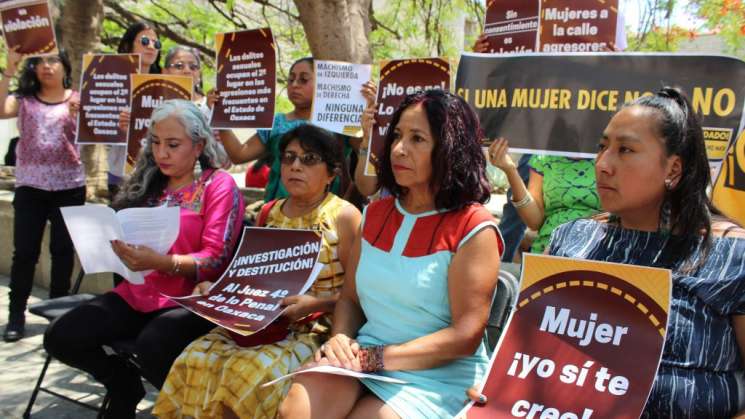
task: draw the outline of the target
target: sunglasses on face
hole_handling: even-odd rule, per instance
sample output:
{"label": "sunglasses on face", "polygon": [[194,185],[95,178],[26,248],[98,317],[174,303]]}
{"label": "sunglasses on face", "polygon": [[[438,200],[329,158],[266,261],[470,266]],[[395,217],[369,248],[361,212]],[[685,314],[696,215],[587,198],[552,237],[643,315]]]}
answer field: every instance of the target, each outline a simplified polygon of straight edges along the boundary
{"label": "sunglasses on face", "polygon": [[172,68],[181,71],[188,67],[191,71],[196,71],[200,70],[200,65],[196,63],[192,63],[174,62],[176,63],[172,63],[167,67]]}
{"label": "sunglasses on face", "polygon": [[323,162],[323,158],[317,153],[313,152],[309,152],[302,155],[292,152],[287,151],[281,154],[280,160],[282,164],[288,165],[292,165],[296,159],[299,159],[301,164],[305,166],[312,166]]}
{"label": "sunglasses on face", "polygon": [[46,64],[51,65],[58,64],[62,62],[61,58],[57,56],[45,56],[43,57],[39,57],[39,62],[37,62],[41,65]]}
{"label": "sunglasses on face", "polygon": [[150,45],[151,42],[153,42],[153,47],[158,50],[161,48],[161,42],[157,39],[152,39],[146,36],[142,36],[141,35],[140,40],[141,45],[146,47]]}

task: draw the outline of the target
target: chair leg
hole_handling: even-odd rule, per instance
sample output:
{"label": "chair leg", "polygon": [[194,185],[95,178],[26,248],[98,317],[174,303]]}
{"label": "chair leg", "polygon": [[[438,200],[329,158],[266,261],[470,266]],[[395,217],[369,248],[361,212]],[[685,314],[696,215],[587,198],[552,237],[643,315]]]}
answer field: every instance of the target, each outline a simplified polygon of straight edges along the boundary
{"label": "chair leg", "polygon": [[108,408],[108,406],[110,402],[110,398],[108,392],[107,392],[102,402],[99,410],[97,415],[97,419],[102,419]]}
{"label": "chair leg", "polygon": [[47,370],[52,358],[51,355],[47,355],[46,360],[43,367],[29,401],[26,409],[23,415],[23,418],[26,419],[30,418],[32,409],[36,399]]}

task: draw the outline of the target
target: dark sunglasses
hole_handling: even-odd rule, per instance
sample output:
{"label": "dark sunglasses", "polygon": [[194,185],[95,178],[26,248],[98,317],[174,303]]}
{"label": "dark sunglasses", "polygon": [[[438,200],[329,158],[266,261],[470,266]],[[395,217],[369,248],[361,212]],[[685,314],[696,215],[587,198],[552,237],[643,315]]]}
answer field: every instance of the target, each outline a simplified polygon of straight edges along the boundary
{"label": "dark sunglasses", "polygon": [[188,63],[188,64],[181,62],[174,62],[176,63],[172,63],[167,67],[176,69],[180,71],[186,68],[187,66],[191,71],[196,71],[200,70],[200,65],[196,63]]}
{"label": "dark sunglasses", "polygon": [[280,160],[282,164],[291,165],[295,162],[296,159],[299,159],[301,164],[305,166],[312,166],[323,162],[322,156],[317,153],[313,152],[309,152],[302,155],[299,155],[293,152],[287,151],[281,154]]}
{"label": "dark sunglasses", "polygon": [[39,57],[39,64],[46,64],[51,65],[58,64],[62,62],[61,58],[58,56],[51,55],[49,56],[45,56]]}
{"label": "dark sunglasses", "polygon": [[153,46],[154,48],[159,50],[161,47],[161,43],[160,41],[156,39],[152,39],[146,36],[142,36],[141,35],[140,40],[141,45],[146,47],[149,46],[151,41],[153,42]]}

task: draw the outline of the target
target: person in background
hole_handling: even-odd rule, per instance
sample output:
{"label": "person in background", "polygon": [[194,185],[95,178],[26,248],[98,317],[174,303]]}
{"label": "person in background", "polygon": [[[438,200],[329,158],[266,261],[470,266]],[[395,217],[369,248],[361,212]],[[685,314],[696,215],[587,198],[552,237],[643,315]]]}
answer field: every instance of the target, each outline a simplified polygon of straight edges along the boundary
{"label": "person in background", "polygon": [[75,120],[70,116],[68,102],[77,98],[78,94],[71,89],[71,65],[65,53],[27,58],[21,70],[16,91],[9,95],[9,81],[15,74],[22,57],[14,50],[8,50],[6,64],[0,84],[0,118],[18,118],[20,140],[16,148],[16,186],[13,203],[14,210],[13,257],[10,276],[9,315],[3,338],[7,342],[17,341],[25,335],[25,312],[28,298],[31,292],[44,231],[48,219],[51,224],[49,248],[51,256],[51,283],[49,293],[50,298],[68,295],[74,262],[74,249],[59,208],[65,206],[84,204],[86,195],[84,166],[81,161],[78,147],[74,146]]}
{"label": "person in background", "polygon": [[[219,168],[219,151],[205,117],[191,101],[169,99],[153,110],[149,132],[133,173],[117,196],[113,206],[117,209],[134,207],[179,206],[179,235],[168,253],[162,255],[149,248],[116,241],[112,242],[112,249],[131,271],[152,271],[145,275],[145,283],[137,285],[124,280],[115,289],[71,310],[51,323],[44,336],[44,348],[56,359],[89,373],[106,387],[110,402],[104,418],[133,418],[137,404],[145,394],[140,374],[159,389],[162,385],[173,361],[190,342],[213,328],[212,323],[182,308],[166,296],[183,296],[191,294],[197,282],[217,280],[229,262],[241,231],[244,208],[243,199],[232,177]],[[120,356],[108,356],[102,346],[134,338],[138,370]],[[194,172],[198,162],[202,172]]]}
{"label": "person in background", "polygon": [[494,218],[481,204],[490,197],[481,142],[482,135],[476,114],[462,98],[438,89],[408,95],[394,114],[377,171],[380,183],[392,196],[375,201],[365,209],[361,230],[357,235],[351,251],[346,280],[334,313],[332,336],[315,355],[315,361],[358,371],[370,372],[405,381],[401,384],[327,374],[309,373],[296,376],[287,397],[279,408],[279,418],[342,417],[431,418],[453,416],[462,406],[462,391],[485,377],[488,360],[483,338],[499,269],[502,245]]}
{"label": "person in background", "polygon": [[189,47],[178,45],[169,49],[165,56],[163,74],[176,75],[180,75],[192,77],[194,89],[192,100],[205,115],[209,119],[211,112],[207,102],[207,98],[203,91],[203,86],[201,70],[201,61],[199,53],[196,49]]}
{"label": "person in background", "polygon": [[[145,74],[160,74],[162,70],[159,63],[161,44],[157,34],[151,26],[146,23],[140,21],[132,24],[126,30],[119,43],[117,53],[133,53],[140,54],[140,73]],[[107,158],[109,168],[107,181],[110,197],[113,201],[123,181],[123,176],[126,159],[126,146],[120,145],[118,146],[109,146]]]}

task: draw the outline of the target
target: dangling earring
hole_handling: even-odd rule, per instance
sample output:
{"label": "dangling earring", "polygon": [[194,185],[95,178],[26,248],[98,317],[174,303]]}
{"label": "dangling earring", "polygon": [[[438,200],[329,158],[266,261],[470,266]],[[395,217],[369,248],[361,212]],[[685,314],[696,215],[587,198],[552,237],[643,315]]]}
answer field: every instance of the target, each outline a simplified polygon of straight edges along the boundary
{"label": "dangling earring", "polygon": [[672,181],[670,178],[666,178],[664,182],[664,184],[666,191],[671,191],[672,189]]}

